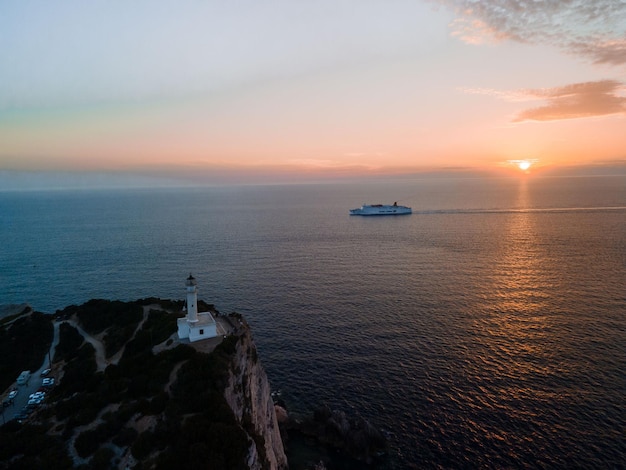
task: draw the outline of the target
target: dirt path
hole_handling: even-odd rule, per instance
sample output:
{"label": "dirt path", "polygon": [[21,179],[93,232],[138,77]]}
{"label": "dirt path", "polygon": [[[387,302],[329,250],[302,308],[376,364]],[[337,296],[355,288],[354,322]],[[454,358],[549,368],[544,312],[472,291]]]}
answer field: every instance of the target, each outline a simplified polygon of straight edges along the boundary
{"label": "dirt path", "polygon": [[101,340],[97,339],[87,332],[74,320],[67,320],[66,322],[75,328],[83,337],[83,338],[93,346],[95,351],[95,356],[97,367],[97,371],[104,371],[109,364],[109,363],[106,359],[105,348]]}
{"label": "dirt path", "polygon": [[[80,327],[75,320],[71,319],[66,321],[72,326],[76,328],[86,341],[90,343],[94,347],[98,372],[99,371],[104,371],[109,364],[118,364],[125,350],[125,345],[115,354],[109,359],[106,358],[106,350],[104,344],[100,339],[93,336]],[[161,307],[156,304],[150,304],[152,305],[143,306],[143,317],[138,324],[129,341],[135,338],[136,334],[143,326],[148,317],[150,309],[157,309]]]}
{"label": "dirt path", "polygon": [[[160,309],[161,307],[157,304],[151,304],[143,306],[143,318],[138,324],[130,339],[127,341],[131,341],[136,337],[137,332],[141,330],[148,317],[149,313],[151,309]],[[110,358],[109,362],[117,365],[123,354],[124,353],[127,342],[121,349]]]}
{"label": "dirt path", "polygon": [[[68,323],[76,328],[86,341],[88,341],[95,348],[95,355],[98,371],[102,371],[110,364],[117,364],[124,353],[125,346],[107,361],[104,345],[101,340],[92,336],[83,329],[73,320],[69,320]],[[93,429],[102,422],[101,416],[107,411],[118,405],[111,405],[99,413],[98,418],[93,422],[87,425],[77,427],[73,433],[68,446],[69,454],[73,461],[75,466],[87,464],[89,460],[81,458],[77,453],[74,444],[78,435],[82,432]],[[161,307],[156,304],[146,306],[143,306],[143,318],[138,324],[130,340],[134,339],[137,333],[143,326],[148,317],[150,309]],[[56,325],[57,330],[58,332],[58,326]]]}

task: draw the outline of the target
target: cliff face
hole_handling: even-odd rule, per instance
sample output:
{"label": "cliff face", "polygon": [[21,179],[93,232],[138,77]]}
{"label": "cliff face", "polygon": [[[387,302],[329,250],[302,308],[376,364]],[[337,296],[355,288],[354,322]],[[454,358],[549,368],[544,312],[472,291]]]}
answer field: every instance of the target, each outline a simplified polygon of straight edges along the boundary
{"label": "cliff face", "polygon": [[288,465],[283,446],[277,420],[268,379],[264,370],[257,356],[257,351],[248,326],[243,321],[237,333],[239,337],[237,344],[233,367],[229,371],[228,384],[224,392],[226,400],[233,411],[238,421],[251,439],[248,456],[248,466],[252,469],[287,469]]}

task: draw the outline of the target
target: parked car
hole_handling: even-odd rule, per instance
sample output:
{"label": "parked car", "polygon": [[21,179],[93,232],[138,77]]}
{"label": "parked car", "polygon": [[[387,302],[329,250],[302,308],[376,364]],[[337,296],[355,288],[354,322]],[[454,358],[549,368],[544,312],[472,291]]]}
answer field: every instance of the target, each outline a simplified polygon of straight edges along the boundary
{"label": "parked car", "polygon": [[31,375],[30,371],[26,370],[21,372],[16,381],[18,385],[27,385]]}
{"label": "parked car", "polygon": [[14,390],[11,390],[8,396],[9,399],[13,399],[17,396],[18,392],[18,390],[16,389],[12,389]]}
{"label": "parked car", "polygon": [[28,405],[39,404],[45,399],[45,393],[41,392],[36,392],[32,394],[29,397]]}
{"label": "parked car", "polygon": [[55,379],[53,378],[44,378],[42,382],[42,385],[45,387],[49,387],[54,385],[55,381]]}
{"label": "parked car", "polygon": [[47,369],[45,369],[41,372],[40,376],[43,377],[47,376],[51,371],[50,367],[49,369],[48,367]]}

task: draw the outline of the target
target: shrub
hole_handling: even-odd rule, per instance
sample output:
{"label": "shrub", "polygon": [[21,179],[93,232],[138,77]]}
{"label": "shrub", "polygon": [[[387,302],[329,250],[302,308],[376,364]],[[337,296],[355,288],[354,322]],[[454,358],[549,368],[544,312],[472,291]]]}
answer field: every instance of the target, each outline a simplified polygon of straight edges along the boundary
{"label": "shrub", "polygon": [[150,431],[143,431],[137,438],[131,448],[131,452],[134,458],[138,460],[142,460],[146,458],[153,450],[155,441],[154,434]]}
{"label": "shrub", "polygon": [[108,447],[102,447],[96,451],[91,461],[91,468],[95,470],[108,470],[111,466],[111,462],[115,455],[114,451]]}
{"label": "shrub", "polygon": [[149,406],[147,410],[147,414],[155,415],[160,414],[164,411],[167,404],[169,400],[169,395],[165,392],[161,392],[153,397],[149,404]]}
{"label": "shrub", "polygon": [[171,335],[177,331],[177,317],[173,314],[157,310],[150,310],[149,315],[143,326],[143,330],[146,330],[150,335],[151,345],[159,344],[168,339]]}
{"label": "shrub", "polygon": [[107,330],[107,332],[103,339],[105,346],[107,358],[116,353],[132,336],[138,324],[143,319],[143,313],[141,305],[135,302],[131,303],[118,301],[111,301],[100,299],[93,299],[77,308],[77,315],[84,329],[91,334],[95,335]]}
{"label": "shrub", "polygon": [[75,448],[79,456],[83,458],[86,458],[92,454],[97,450],[100,445],[100,437],[96,430],[89,430],[83,432],[79,434],[75,441]]}
{"label": "shrub", "polygon": [[136,430],[128,427],[123,427],[117,435],[113,437],[112,442],[116,445],[121,447],[130,446],[136,439],[138,434]]}
{"label": "shrub", "polygon": [[137,325],[143,317],[142,309],[140,304],[117,301],[112,301],[100,299],[93,299],[78,307],[77,315],[82,325],[86,331],[93,335],[98,334],[110,327],[123,327],[133,325]]}
{"label": "shrub", "polygon": [[56,394],[62,393],[67,394],[84,391],[94,391],[98,386],[102,379],[102,374],[96,374],[97,366],[95,359],[95,350],[91,344],[86,343],[76,352],[76,357],[65,365],[64,376],[57,387]]}
{"label": "shrub", "polygon": [[54,363],[64,360],[69,360],[75,357],[76,353],[85,340],[76,328],[67,323],[61,323],[59,327],[59,342],[55,349]]}
{"label": "shrub", "polygon": [[12,428],[8,426],[0,427],[0,464],[0,468],[23,469],[35,468],[40,469],[72,469],[72,462],[65,450],[64,444],[58,437],[46,435],[47,428],[42,426],[25,425]]}

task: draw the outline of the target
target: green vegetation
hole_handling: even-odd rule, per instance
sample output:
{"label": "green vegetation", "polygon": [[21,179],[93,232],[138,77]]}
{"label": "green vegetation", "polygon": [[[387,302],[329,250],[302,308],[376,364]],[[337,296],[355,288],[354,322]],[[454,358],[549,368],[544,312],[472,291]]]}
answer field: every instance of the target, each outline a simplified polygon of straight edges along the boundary
{"label": "green vegetation", "polygon": [[177,329],[177,318],[176,316],[164,311],[151,309],[149,312],[149,316],[143,326],[143,330],[149,332],[151,345],[157,345],[167,340]]}
{"label": "green vegetation", "polygon": [[59,470],[72,468],[72,462],[66,453],[64,444],[59,437],[48,435],[46,426],[21,426],[10,423],[0,428],[0,436],[2,444],[0,448],[0,469],[26,469]]}
{"label": "green vegetation", "polygon": [[106,328],[110,334],[130,325],[136,325],[142,318],[142,314],[141,305],[133,302],[129,303],[118,301],[111,301],[99,299],[95,299],[89,301],[78,309],[77,314],[81,324],[85,330],[94,335],[103,332]]}
{"label": "green vegetation", "polygon": [[91,335],[97,335],[107,330],[103,340],[106,351],[106,356],[110,357],[120,350],[123,345],[129,340],[143,317],[142,306],[139,302],[130,302],[112,301],[100,299],[93,299],[80,306],[70,306],[56,314],[64,317],[76,314],[82,327]]}
{"label": "green vegetation", "polygon": [[[181,312],[186,302],[180,300],[161,299],[153,297],[142,299],[135,302],[144,305],[151,305],[155,304],[160,306],[162,310],[173,312]],[[199,303],[203,301],[200,299]]]}
{"label": "green vegetation", "polygon": [[74,357],[76,352],[84,342],[84,339],[77,329],[67,323],[61,323],[59,326],[59,342],[55,349],[54,363],[55,362],[70,360]]}
{"label": "green vegetation", "polygon": [[92,470],[107,470],[111,468],[111,462],[115,455],[114,451],[108,447],[100,447],[94,455],[90,463],[91,464],[89,468]]}
{"label": "green vegetation", "polygon": [[[142,302],[127,303],[93,300],[81,306],[71,306],[57,313],[57,318],[75,317],[82,328],[93,335],[102,334],[108,357],[124,348],[119,362],[98,371],[94,347],[69,323],[59,324],[59,339],[54,358],[55,369],[64,369],[45,406],[22,426],[13,421],[0,428],[0,468],[73,468],[67,449],[67,442],[73,440],[77,455],[88,460],[87,468],[110,468],[116,464],[116,447],[129,450],[140,463],[136,468],[168,469],[182,466],[192,469],[206,468],[208,461],[213,469],[245,469],[249,441],[246,432],[238,422],[223,395],[239,338],[235,336],[228,337],[210,354],[200,353],[190,346],[182,345],[153,354],[153,346],[172,342],[170,338],[176,330],[176,314],[151,309],[141,329],[137,329],[143,317]],[[33,313],[1,331],[0,346],[5,358],[16,356],[7,345],[29,345],[19,350],[21,358],[18,366],[14,366],[7,380],[13,381],[21,370],[38,368],[51,342],[53,330],[49,317]],[[250,426],[246,426],[258,445],[264,442]],[[179,303],[166,303],[176,311],[180,309]],[[0,379],[6,375],[5,369],[0,369]],[[78,432],[78,426],[90,425]],[[144,302],[157,303],[153,298]]]}
{"label": "green vegetation", "polygon": [[202,312],[206,312],[209,311],[217,313],[219,316],[219,312],[215,309],[215,307],[213,304],[209,304],[204,301],[200,299],[199,298],[197,308],[198,306],[198,311]]}

